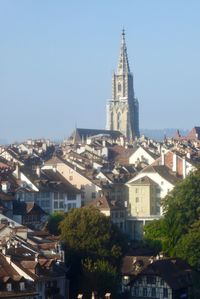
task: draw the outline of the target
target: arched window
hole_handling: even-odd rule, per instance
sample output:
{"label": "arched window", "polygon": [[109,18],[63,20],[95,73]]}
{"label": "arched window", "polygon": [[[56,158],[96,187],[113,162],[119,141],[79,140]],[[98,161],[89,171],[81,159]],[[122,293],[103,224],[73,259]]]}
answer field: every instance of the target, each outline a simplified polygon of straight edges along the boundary
{"label": "arched window", "polygon": [[121,126],[121,114],[122,113],[118,112],[117,117],[117,129],[120,130]]}

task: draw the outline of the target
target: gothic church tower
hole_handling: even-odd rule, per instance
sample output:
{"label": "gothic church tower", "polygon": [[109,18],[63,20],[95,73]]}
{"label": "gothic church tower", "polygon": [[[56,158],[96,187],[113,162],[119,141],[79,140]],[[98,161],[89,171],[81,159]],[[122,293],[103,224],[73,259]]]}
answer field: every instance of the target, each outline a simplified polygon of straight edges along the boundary
{"label": "gothic church tower", "polygon": [[117,72],[113,74],[112,81],[112,99],[108,101],[107,108],[107,123],[106,128],[109,130],[117,130],[124,134],[129,142],[137,137],[139,137],[139,105],[138,101],[135,97],[134,93],[133,80],[133,76],[130,71],[127,53],[125,38],[125,33],[123,29],[121,40],[120,54]]}

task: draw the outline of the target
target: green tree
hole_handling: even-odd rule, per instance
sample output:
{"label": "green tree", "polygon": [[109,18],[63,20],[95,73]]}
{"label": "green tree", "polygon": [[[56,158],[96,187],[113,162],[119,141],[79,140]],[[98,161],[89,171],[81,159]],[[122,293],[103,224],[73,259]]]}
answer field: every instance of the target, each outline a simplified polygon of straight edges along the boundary
{"label": "green tree", "polygon": [[84,282],[84,286],[87,286],[88,296],[89,298],[90,296],[92,291],[96,291],[100,297],[103,297],[107,292],[112,293],[113,298],[114,297],[116,296],[119,289],[120,281],[119,283],[119,278],[118,276],[116,267],[113,267],[108,261],[102,260],[98,260],[94,262],[90,259],[89,258],[85,260],[84,260],[82,264],[83,266],[83,270],[84,276],[83,280]]}
{"label": "green tree", "polygon": [[177,243],[175,247],[175,251],[177,255],[185,260],[192,266],[197,270],[200,271],[200,220],[197,220],[191,227],[186,234],[181,237]]}
{"label": "green tree", "polygon": [[111,263],[116,263],[122,256],[123,252],[126,248],[126,238],[119,230],[116,226],[112,224],[109,217],[107,217],[101,213],[96,209],[92,207],[83,207],[85,208],[74,209],[67,213],[64,219],[60,224],[61,236],[61,240],[65,242],[67,248],[72,251],[77,253],[83,257],[99,258],[99,257],[110,260]]}
{"label": "green tree", "polygon": [[[176,255],[182,257],[189,262],[192,266],[194,265],[198,268],[198,264],[195,262],[198,258],[199,254],[198,250],[189,250],[189,246],[194,249],[198,245],[196,239],[198,232],[197,227],[200,214],[200,170],[197,170],[186,177],[182,182],[177,184],[173,190],[166,196],[163,202],[164,213],[164,217],[161,219],[148,224],[145,228],[145,237],[147,241],[151,240],[151,242],[156,241],[162,243],[162,249],[172,255]],[[183,254],[183,247],[186,249],[185,254]]]}
{"label": "green tree", "polygon": [[48,230],[50,234],[56,235],[60,235],[60,231],[59,226],[60,222],[64,219],[64,213],[60,212],[56,212],[52,214],[51,214],[48,219],[47,226],[47,230]]}
{"label": "green tree", "polygon": [[[110,220],[110,218],[105,216],[96,209],[92,207],[82,207],[84,208],[74,209],[69,211],[62,222],[60,223],[61,239],[64,243],[66,247],[66,258],[71,268],[70,276],[71,280],[71,297],[77,296],[77,293],[82,292],[86,293],[88,292],[97,290],[101,293],[105,292],[105,287],[110,290],[116,288],[116,270],[120,265],[121,258],[127,247],[127,239]],[[101,284],[104,280],[104,278],[107,278],[105,283]]]}

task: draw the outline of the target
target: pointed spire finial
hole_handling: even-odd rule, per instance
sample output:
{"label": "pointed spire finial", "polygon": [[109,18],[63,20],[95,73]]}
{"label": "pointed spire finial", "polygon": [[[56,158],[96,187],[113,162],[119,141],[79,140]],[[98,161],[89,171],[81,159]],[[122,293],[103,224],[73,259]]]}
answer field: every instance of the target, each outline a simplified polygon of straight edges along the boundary
{"label": "pointed spire finial", "polygon": [[125,73],[129,73],[130,71],[128,59],[126,44],[125,39],[125,30],[123,26],[122,32],[120,52],[120,54],[118,66],[118,73],[125,74]]}

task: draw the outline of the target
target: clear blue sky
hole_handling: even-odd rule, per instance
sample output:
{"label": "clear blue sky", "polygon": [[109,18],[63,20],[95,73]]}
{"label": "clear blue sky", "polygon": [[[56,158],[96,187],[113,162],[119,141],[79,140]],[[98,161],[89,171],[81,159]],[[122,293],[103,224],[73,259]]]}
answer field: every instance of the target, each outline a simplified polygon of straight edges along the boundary
{"label": "clear blue sky", "polygon": [[125,26],[129,61],[134,77],[135,92],[140,104],[140,128],[190,128],[196,125],[200,125],[199,117],[200,105],[200,0],[195,0],[129,0],[76,0],[0,0],[0,104],[1,116],[0,139],[5,138],[10,141],[28,138],[44,137],[56,139],[67,137],[75,126],[87,128],[105,128],[106,102],[111,96],[111,79],[112,71],[116,68],[118,60],[121,29]]}

